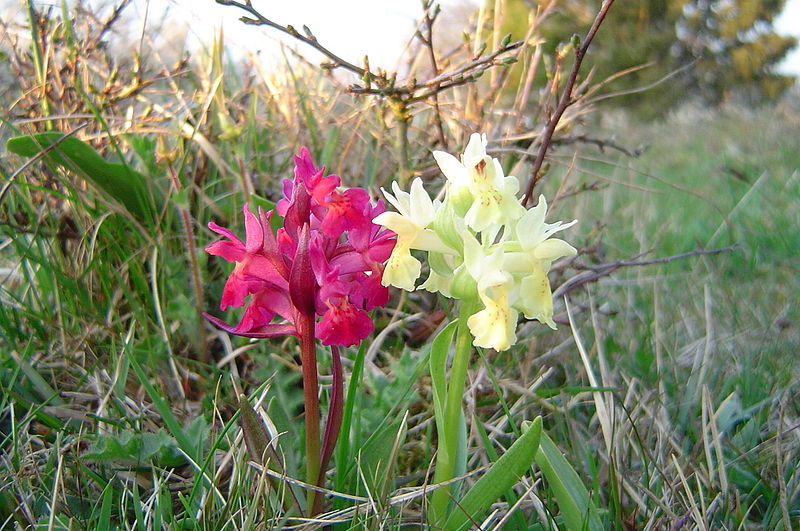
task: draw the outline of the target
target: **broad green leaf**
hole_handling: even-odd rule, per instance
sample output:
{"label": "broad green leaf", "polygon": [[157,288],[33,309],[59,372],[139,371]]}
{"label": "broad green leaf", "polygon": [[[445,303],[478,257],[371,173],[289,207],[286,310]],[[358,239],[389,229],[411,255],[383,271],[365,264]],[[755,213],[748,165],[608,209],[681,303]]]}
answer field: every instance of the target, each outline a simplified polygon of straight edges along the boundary
{"label": "broad green leaf", "polygon": [[554,443],[546,434],[542,432],[539,448],[535,459],[554,494],[559,507],[568,529],[577,530],[602,531],[603,527],[597,511],[592,502],[588,492],[572,466],[568,462]]}
{"label": "broad green leaf", "polygon": [[537,417],[523,432],[522,436],[516,440],[504,455],[499,458],[465,495],[456,506],[443,527],[448,530],[468,529],[473,522],[480,522],[490,505],[515,485],[524,474],[528,471],[536,456],[542,434],[542,417]]}
{"label": "broad green leaf", "polygon": [[[481,421],[475,415],[473,423],[483,443],[484,449],[489,460],[493,463],[500,459]],[[526,530],[528,527],[523,516],[519,511],[515,511],[512,516],[514,524],[518,530]],[[509,507],[513,507],[518,500],[517,496],[512,489],[508,489],[504,494],[504,498]],[[515,434],[520,438],[521,432],[515,427]]]}
{"label": "broad green leaf", "polygon": [[148,178],[125,165],[107,162],[90,146],[77,138],[71,137],[64,138],[63,134],[56,132],[49,132],[26,136],[15,137],[8,140],[6,146],[8,151],[22,156],[33,157],[55,145],[51,150],[44,155],[44,159],[51,163],[76,172],[82,177],[87,179],[111,198],[120,204],[137,219],[147,225],[154,225],[155,215],[158,209],[157,200],[150,191]]}
{"label": "broad green leaf", "polygon": [[[274,233],[277,232],[278,229],[282,227],[284,222],[282,217],[277,214],[276,203],[268,199],[254,193],[250,195],[250,202],[251,208],[253,207],[260,207],[266,212],[273,211],[270,220],[270,225]],[[253,208],[252,211],[257,211]]]}
{"label": "broad green leaf", "polygon": [[[265,212],[267,211],[274,210],[276,206],[275,202],[257,194],[254,193],[250,195],[250,202],[251,206],[257,207],[261,207]],[[280,218],[277,213],[273,213],[273,218]]]}
{"label": "broad green leaf", "polygon": [[112,484],[110,482],[103,491],[99,517],[95,527],[96,531],[108,531],[112,530],[111,523],[112,505],[114,492]]}
{"label": "broad green leaf", "polygon": [[444,409],[446,401],[447,380],[446,373],[446,362],[451,342],[457,328],[458,322],[454,321],[442,330],[432,342],[430,356],[430,372],[432,384],[434,408],[437,431],[440,448],[447,448],[446,441],[449,434],[446,433],[444,422]]}

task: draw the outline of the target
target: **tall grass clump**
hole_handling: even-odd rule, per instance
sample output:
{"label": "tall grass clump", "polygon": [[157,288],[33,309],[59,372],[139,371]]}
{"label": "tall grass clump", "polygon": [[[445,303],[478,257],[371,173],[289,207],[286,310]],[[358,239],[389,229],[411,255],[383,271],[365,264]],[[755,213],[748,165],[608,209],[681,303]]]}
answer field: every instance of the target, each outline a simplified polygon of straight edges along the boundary
{"label": "tall grass clump", "polygon": [[[374,528],[411,526],[534,529],[792,529],[800,519],[797,278],[800,213],[800,156],[793,142],[800,134],[796,93],[771,107],[702,109],[689,104],[653,124],[601,104],[605,86],[575,59],[589,52],[592,32],[613,30],[613,20],[598,15],[595,26],[547,55],[538,37],[557,1],[530,13],[529,32],[521,42],[504,37],[483,10],[453,49],[439,49],[440,9],[427,1],[400,75],[340,57],[301,25],[283,26],[248,3],[228,2],[249,24],[267,26],[328,54],[321,68],[292,53],[280,68],[267,69],[254,58],[231,62],[220,31],[204,51],[165,65],[166,51],[139,39],[122,55],[129,2],[96,13],[25,3],[25,20],[2,26],[0,44],[13,80],[2,94],[0,236],[0,528],[251,529],[298,527]],[[578,251],[551,264],[555,332],[521,315],[513,345],[473,349],[466,319],[442,293],[393,290],[387,306],[371,311],[374,330],[362,343],[338,348],[342,367],[326,347],[318,350],[320,410],[341,412],[341,436],[319,481],[309,480],[303,370],[309,367],[294,336],[257,340],[227,334],[203,319],[203,312],[236,323],[242,310],[225,315],[216,310],[231,267],[203,250],[217,239],[209,221],[243,235],[243,208],[277,210],[301,147],[345,187],[363,187],[373,202],[420,179],[430,197],[445,203],[449,188],[431,152],[463,153],[473,132],[487,133],[486,157],[497,158],[505,175],[518,175],[527,207],[540,192],[548,197],[548,220],[580,220],[563,235]],[[460,353],[466,361],[460,387],[445,369]],[[441,473],[441,452],[459,466]]]}

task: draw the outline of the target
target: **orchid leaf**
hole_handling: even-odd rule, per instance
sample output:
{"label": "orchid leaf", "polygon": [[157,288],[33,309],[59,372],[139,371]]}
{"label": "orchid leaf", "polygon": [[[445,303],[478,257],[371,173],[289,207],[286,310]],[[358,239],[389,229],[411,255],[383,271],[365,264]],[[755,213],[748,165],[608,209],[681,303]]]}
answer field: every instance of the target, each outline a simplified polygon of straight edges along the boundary
{"label": "orchid leaf", "polygon": [[121,205],[138,220],[146,225],[155,224],[158,208],[157,199],[150,191],[151,180],[124,164],[106,162],[90,145],[74,137],[67,137],[57,132],[48,132],[27,136],[14,137],[8,140],[6,145],[7,151],[26,157],[34,157],[45,151],[43,158],[51,164],[57,165],[75,172],[81,177],[91,182],[105,194]]}
{"label": "orchid leaf", "polygon": [[536,461],[553,492],[564,520],[568,529],[586,529],[590,531],[602,531],[604,528],[599,517],[598,511],[592,502],[587,490],[574,469],[564,457],[556,445],[547,435],[542,433],[538,452],[536,456]]}
{"label": "orchid leaf", "polygon": [[185,459],[178,450],[174,439],[162,430],[152,433],[136,433],[130,430],[126,430],[117,435],[100,437],[83,455],[85,459],[95,461],[109,461],[128,466],[142,466],[151,462],[159,466],[177,466],[185,463]]}
{"label": "orchid leaf", "polygon": [[433,392],[433,398],[438,437],[439,437],[439,446],[446,448],[445,441],[448,436],[444,424],[444,409],[446,401],[446,391],[447,387],[446,366],[447,357],[452,339],[457,328],[457,321],[453,321],[440,332],[433,341],[431,346],[430,361],[430,370]]}
{"label": "orchid leaf", "polygon": [[444,529],[453,530],[468,529],[474,522],[480,522],[484,514],[493,503],[516,484],[519,480],[529,469],[539,448],[540,439],[542,435],[542,417],[537,417],[523,432],[522,436],[516,440],[504,455],[500,457],[463,497],[456,506],[444,525]]}

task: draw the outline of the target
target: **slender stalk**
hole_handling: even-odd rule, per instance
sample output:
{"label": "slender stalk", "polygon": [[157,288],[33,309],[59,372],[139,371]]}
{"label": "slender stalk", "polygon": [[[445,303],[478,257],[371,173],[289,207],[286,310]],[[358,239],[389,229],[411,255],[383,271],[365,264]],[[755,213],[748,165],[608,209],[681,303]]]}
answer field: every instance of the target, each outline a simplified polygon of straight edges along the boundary
{"label": "slender stalk", "polygon": [[[367,348],[364,341],[359,345],[359,349],[353,364],[343,409],[343,415],[338,444],[336,448],[336,462],[335,489],[340,492],[345,492],[345,486],[350,455],[350,437],[357,390],[361,383],[365,357]],[[338,510],[346,507],[346,501],[336,496],[334,500],[334,509]]]}
{"label": "slender stalk", "polygon": [[[305,409],[306,483],[317,485],[320,468],[320,417],[318,393],[318,385],[315,330],[314,316],[298,312],[298,325],[300,340]],[[309,490],[307,494],[307,509],[309,516],[313,516],[319,512],[316,491]]]}
{"label": "slender stalk", "polygon": [[[199,358],[202,363],[208,363],[208,347],[203,315],[204,305],[202,286],[199,267],[196,255],[196,248],[191,216],[185,202],[179,202],[179,208],[182,218],[186,239],[186,248],[192,275],[193,287],[195,294],[195,308],[197,319],[199,350]],[[167,166],[176,192],[181,192],[182,185],[178,176],[171,163]]]}
{"label": "slender stalk", "polygon": [[323,486],[325,475],[325,470],[333,453],[338,438],[342,423],[343,413],[343,374],[340,355],[338,346],[333,345],[330,347],[332,359],[332,380],[327,420],[323,440],[318,485]]}
{"label": "slender stalk", "polygon": [[[477,310],[478,300],[462,300],[459,309],[458,328],[456,336],[455,346],[446,396],[444,411],[444,422],[445,430],[448,435],[446,447],[440,446],[437,451],[437,462],[433,482],[437,484],[453,478],[456,467],[456,458],[459,439],[457,435],[459,431],[459,424],[462,420],[462,402],[470,355],[472,351],[472,337],[466,321]],[[428,522],[434,525],[443,521],[446,516],[450,498],[450,485],[434,491],[431,500],[431,516]]]}
{"label": "slender stalk", "polygon": [[531,170],[531,177],[526,188],[526,192],[522,201],[523,206],[527,206],[533,196],[533,190],[541,177],[540,172],[547,152],[551,143],[554,132],[562,116],[568,107],[574,103],[572,94],[582,62],[594,37],[607,14],[614,0],[604,0],[603,4],[586,36],[584,37],[582,46],[576,48],[573,66],[557,107],[546,126],[541,138],[540,148]]}
{"label": "slender stalk", "polygon": [[401,106],[397,113],[398,120],[397,135],[397,145],[399,172],[398,180],[399,184],[402,189],[407,189],[411,174],[408,163],[409,159],[408,129],[410,118],[407,116],[405,107]]}

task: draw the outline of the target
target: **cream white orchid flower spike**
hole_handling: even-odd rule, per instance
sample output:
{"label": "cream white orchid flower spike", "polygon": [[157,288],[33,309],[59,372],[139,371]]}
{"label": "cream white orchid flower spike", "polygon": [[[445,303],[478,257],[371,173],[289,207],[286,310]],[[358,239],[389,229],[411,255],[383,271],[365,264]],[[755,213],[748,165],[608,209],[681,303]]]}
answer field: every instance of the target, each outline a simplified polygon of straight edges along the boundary
{"label": "cream white orchid flower spike", "polygon": [[505,351],[516,342],[515,330],[519,313],[555,328],[551,287],[547,275],[554,260],[577,253],[569,243],[551,236],[577,223],[546,223],[547,203],[543,195],[535,207],[527,211],[518,201],[519,181],[514,177],[504,175],[500,162],[486,154],[487,138],[476,133],[472,135],[460,159],[442,151],[434,151],[433,155],[447,180],[444,203],[431,199],[419,179],[415,179],[408,193],[393,184],[393,194],[383,191],[387,200],[398,212],[384,212],[375,218],[375,223],[386,226],[397,234],[397,242],[385,268],[381,283],[413,291],[423,265],[411,254],[412,250],[426,251],[430,273],[420,288],[447,296],[471,301],[481,309],[466,319],[475,346]]}
{"label": "cream white orchid flower spike", "polygon": [[410,193],[401,190],[395,181],[392,186],[394,195],[382,190],[388,202],[396,208],[397,212],[384,212],[374,218],[373,223],[385,226],[397,234],[397,243],[386,265],[381,281],[384,286],[390,285],[410,291],[415,290],[415,283],[421,273],[421,262],[411,255],[411,249],[441,252],[452,252],[429,227],[436,216],[437,209],[442,205],[437,201],[433,201],[425,190],[421,180],[418,178],[413,181]]}

